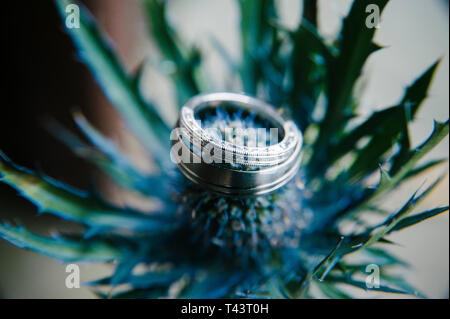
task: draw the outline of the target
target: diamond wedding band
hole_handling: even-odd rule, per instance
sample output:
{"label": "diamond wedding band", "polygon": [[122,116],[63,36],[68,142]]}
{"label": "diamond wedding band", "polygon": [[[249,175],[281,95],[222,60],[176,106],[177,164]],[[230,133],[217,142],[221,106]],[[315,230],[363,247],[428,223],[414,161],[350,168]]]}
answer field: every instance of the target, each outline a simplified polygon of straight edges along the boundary
{"label": "diamond wedding band", "polygon": [[[247,196],[264,194],[277,190],[294,177],[298,170],[300,163],[300,153],[302,146],[302,135],[294,122],[281,116],[274,107],[258,99],[241,94],[229,93],[213,93],[193,97],[182,107],[177,127],[172,133],[171,139],[172,143],[171,157],[176,163],[181,172],[191,181],[211,191],[233,196]],[[234,143],[211,133],[200,124],[200,112],[211,111],[224,106],[236,112],[245,112],[261,119],[270,126],[271,133],[273,129],[277,130],[279,138],[275,143],[261,145],[259,144]],[[269,128],[262,128],[263,133]]]}

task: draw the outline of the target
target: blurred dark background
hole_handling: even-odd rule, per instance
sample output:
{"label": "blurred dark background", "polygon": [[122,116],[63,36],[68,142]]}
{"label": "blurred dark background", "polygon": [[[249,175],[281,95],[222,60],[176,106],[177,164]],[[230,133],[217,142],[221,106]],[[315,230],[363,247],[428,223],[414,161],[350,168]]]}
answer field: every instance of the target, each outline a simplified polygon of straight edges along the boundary
{"label": "blurred dark background", "polygon": [[[87,104],[88,92],[85,88],[92,83],[87,70],[79,63],[70,39],[64,32],[62,22],[52,1],[31,1],[26,3],[15,1],[4,2],[1,12],[1,42],[2,104],[0,118],[0,150],[16,162],[24,166],[41,169],[51,176],[80,187],[85,187],[89,183],[86,164],[71,155],[68,150],[45,130],[43,120],[45,116],[53,117],[69,128],[75,128],[69,111],[74,107],[79,107],[89,115]],[[15,192],[4,185],[0,185],[0,201],[13,200]],[[78,173],[68,175],[69,171]]]}

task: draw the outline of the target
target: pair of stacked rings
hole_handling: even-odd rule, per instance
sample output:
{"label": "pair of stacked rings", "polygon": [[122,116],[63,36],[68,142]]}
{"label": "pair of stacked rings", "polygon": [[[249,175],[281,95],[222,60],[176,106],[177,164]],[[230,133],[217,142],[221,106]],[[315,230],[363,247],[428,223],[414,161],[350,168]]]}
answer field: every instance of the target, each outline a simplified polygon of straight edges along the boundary
{"label": "pair of stacked rings", "polygon": [[[265,194],[280,188],[295,176],[300,164],[300,153],[302,146],[302,135],[294,122],[281,116],[274,107],[258,99],[241,94],[229,93],[213,93],[193,97],[182,107],[177,127],[172,136],[172,144],[177,147],[173,147],[171,156],[180,170],[188,179],[206,189],[226,195],[237,196],[248,196]],[[249,145],[233,143],[210,133],[199,124],[198,117],[199,112],[220,107],[224,105],[255,115],[269,123],[281,132],[281,137],[276,143],[269,145]],[[232,166],[222,164],[225,158],[240,165]],[[211,160],[205,160],[203,149],[207,149]],[[180,152],[185,155],[180,157]],[[209,151],[213,149],[213,155]]]}

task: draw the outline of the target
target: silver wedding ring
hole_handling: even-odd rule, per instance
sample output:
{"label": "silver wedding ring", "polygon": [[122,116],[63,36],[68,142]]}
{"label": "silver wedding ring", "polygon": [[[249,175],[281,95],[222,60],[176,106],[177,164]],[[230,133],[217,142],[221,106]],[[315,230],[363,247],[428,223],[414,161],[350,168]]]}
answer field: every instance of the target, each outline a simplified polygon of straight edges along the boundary
{"label": "silver wedding ring", "polygon": [[[213,93],[193,97],[182,107],[177,126],[172,132],[171,138],[172,142],[171,158],[175,162],[182,173],[191,181],[208,190],[231,196],[248,196],[265,194],[276,190],[284,185],[296,175],[300,164],[302,141],[302,134],[294,122],[281,116],[274,107],[258,99],[241,94],[229,93]],[[234,143],[212,134],[201,125],[199,116],[200,112],[224,106],[259,117],[271,125],[270,129],[277,129],[279,138],[275,143],[267,145]]]}

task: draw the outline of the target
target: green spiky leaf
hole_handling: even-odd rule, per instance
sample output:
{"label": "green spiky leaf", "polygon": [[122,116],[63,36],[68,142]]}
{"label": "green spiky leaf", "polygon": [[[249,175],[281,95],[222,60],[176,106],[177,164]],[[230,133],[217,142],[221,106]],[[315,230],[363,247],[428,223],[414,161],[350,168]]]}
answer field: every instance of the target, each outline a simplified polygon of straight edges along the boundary
{"label": "green spiky leaf", "polygon": [[328,99],[327,111],[320,130],[319,143],[329,140],[332,134],[337,133],[342,130],[346,121],[352,114],[351,102],[353,88],[369,55],[381,48],[372,43],[376,28],[367,28],[365,24],[366,16],[364,15],[365,9],[368,4],[374,4],[378,6],[381,13],[389,0],[365,1],[354,1],[349,13],[343,22],[343,26],[338,39],[338,44],[339,54],[328,66],[328,83],[327,87]]}
{"label": "green spiky leaf", "polygon": [[[80,28],[71,28],[67,29],[78,49],[83,60],[92,72],[105,93],[130,127],[137,135],[144,145],[150,149],[152,153],[160,163],[164,162],[163,158],[158,157],[162,154],[165,154],[167,147],[162,141],[168,140],[168,131],[166,126],[157,112],[143,101],[133,85],[132,79],[123,68],[108,42],[104,37],[87,10],[79,4],[77,4],[80,8]],[[55,0],[62,16],[65,17],[66,13],[66,6],[74,2],[69,0]]]}
{"label": "green spiky leaf", "polygon": [[428,219],[443,213],[449,210],[449,206],[444,206],[446,207],[442,207],[429,210],[426,211],[412,216],[407,217],[403,219],[394,226],[388,233],[400,230],[414,225]]}
{"label": "green spiky leaf", "polygon": [[164,187],[159,187],[155,189],[153,185],[164,185],[164,179],[158,175],[150,175],[142,172],[131,162],[129,158],[118,149],[117,145],[92,127],[82,115],[78,114],[77,121],[85,134],[92,142],[95,146],[88,145],[74,134],[55,121],[47,121],[46,126],[52,135],[63,143],[77,156],[96,166],[121,187],[131,191],[140,193],[149,196],[163,196]]}
{"label": "green spiky leaf", "polygon": [[29,249],[54,259],[66,262],[104,262],[119,259],[124,256],[123,252],[112,244],[99,240],[90,239],[77,241],[66,239],[62,237],[53,238],[37,235],[30,232],[21,227],[16,227],[6,224],[0,225],[0,237],[10,242],[19,247]]}
{"label": "green spiky leaf", "polygon": [[336,283],[345,284],[354,287],[362,289],[369,292],[371,291],[378,292],[389,293],[410,295],[415,294],[409,291],[404,290],[390,287],[385,285],[379,285],[379,287],[375,286],[372,288],[368,288],[365,282],[364,282],[347,277],[330,276],[329,278],[329,282]]}
{"label": "green spiky leaf", "polygon": [[13,164],[0,152],[0,177],[2,181],[18,190],[20,194],[35,204],[38,208],[39,212],[45,212],[53,214],[65,219],[76,221],[97,229],[115,229],[147,231],[156,230],[161,230],[167,227],[167,217],[146,215],[138,212],[131,211],[127,211],[114,207],[87,193],[76,190],[55,181],[49,178],[24,169]]}
{"label": "green spiky leaf", "polygon": [[173,63],[176,69],[170,73],[177,89],[178,103],[180,107],[192,96],[199,93],[199,85],[195,79],[194,72],[199,60],[198,51],[194,49],[189,51],[185,45],[181,43],[175,32],[166,19],[166,1],[160,0],[145,0],[144,2],[149,22],[149,29],[153,39],[157,42],[159,48],[164,58]]}
{"label": "green spiky leaf", "polygon": [[269,22],[276,17],[275,5],[273,0],[263,0],[259,1],[245,0],[238,0],[241,16],[241,31],[243,56],[243,60],[241,74],[244,92],[252,95],[256,94],[258,84],[262,76],[262,64],[267,54],[271,51],[273,43],[273,29]]}

